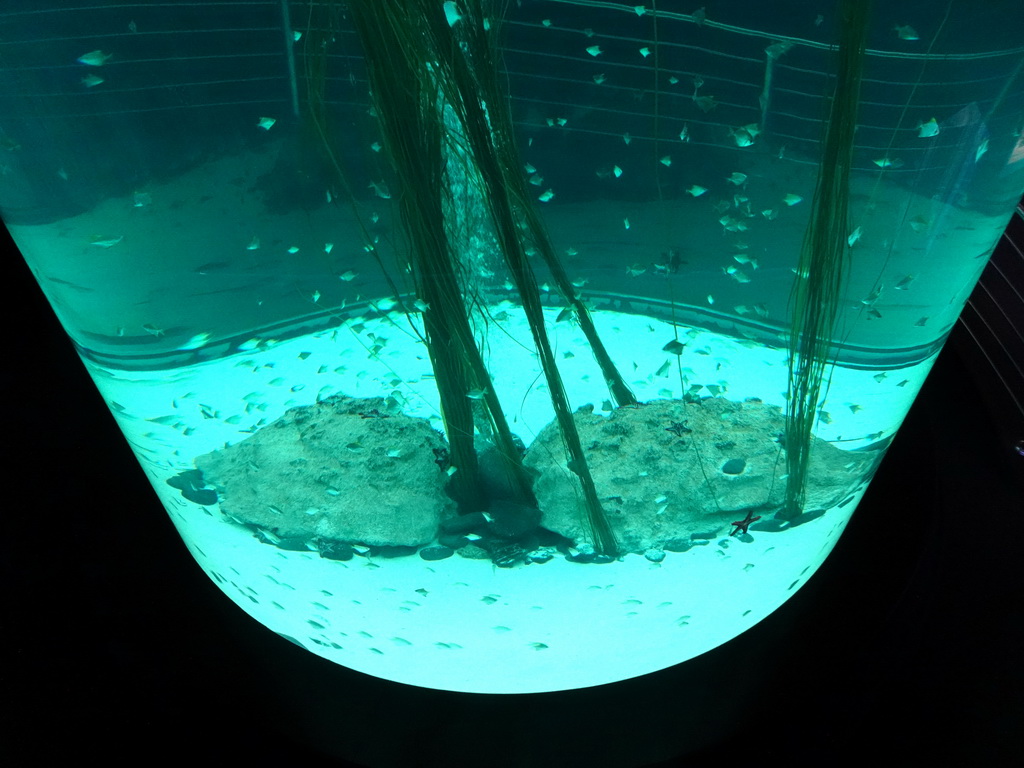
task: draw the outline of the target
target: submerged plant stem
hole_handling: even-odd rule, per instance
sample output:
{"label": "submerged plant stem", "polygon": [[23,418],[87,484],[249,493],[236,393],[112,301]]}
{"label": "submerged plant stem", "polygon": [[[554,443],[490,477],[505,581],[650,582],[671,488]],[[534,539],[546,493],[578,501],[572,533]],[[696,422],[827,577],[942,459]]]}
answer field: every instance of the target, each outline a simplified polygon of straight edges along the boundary
{"label": "submerged plant stem", "polygon": [[807,472],[814,424],[817,417],[824,370],[831,350],[840,293],[845,275],[848,241],[849,178],[853,157],[853,148],[870,6],[866,0],[842,0],[840,11],[841,26],[836,83],[825,125],[818,179],[791,299],[793,310],[789,347],[788,407],[786,421],[785,444],[788,477],[785,501],[777,516],[783,519],[793,519],[804,511]]}
{"label": "submerged plant stem", "polygon": [[399,208],[412,251],[414,276],[419,297],[426,303],[423,319],[427,345],[440,397],[441,409],[451,450],[454,492],[463,512],[487,508],[488,501],[479,470],[474,444],[474,420],[470,391],[481,391],[515,495],[519,500],[530,504],[533,499],[529,481],[473,335],[445,225],[444,198],[446,191],[442,142],[444,134],[442,74],[436,70],[436,50],[424,25],[423,17],[390,0],[349,0],[348,4],[364,50],[372,93],[386,148],[399,180]]}
{"label": "submerged plant stem", "polygon": [[[542,253],[546,252],[553,275],[567,287],[583,329],[585,321],[596,341],[596,335],[585,306],[572,291],[568,278],[557,259],[525,191],[512,136],[511,117],[497,87],[497,65],[485,25],[481,1],[469,0],[463,32],[465,46],[456,42],[444,18],[428,0],[411,0],[412,5],[418,6],[437,38],[441,68],[447,74],[441,80],[451,87],[447,98],[459,115],[465,131],[473,162],[484,185],[484,194],[505,260],[521,299],[548,386],[558,425],[569,457],[568,466],[580,481],[592,541],[596,551],[603,554],[615,554],[617,549],[613,534],[600,502],[545,327],[544,311],[537,282],[518,223],[520,215]],[[627,387],[615,387],[615,379],[622,379],[616,374],[607,379],[618,399],[637,402]],[[600,349],[610,366],[610,359],[601,345]]]}
{"label": "submerged plant stem", "polygon": [[[483,0],[467,0],[469,23],[463,32],[467,41],[468,56],[453,55],[453,70],[465,96],[475,94],[475,98],[465,100],[467,109],[480,111],[478,118],[489,131],[488,146],[495,156],[496,171],[500,176],[500,185],[491,187],[491,200],[504,200],[504,210],[494,215],[522,216],[531,240],[547,266],[557,289],[572,310],[601,370],[614,402],[620,406],[637,404],[636,398],[617,369],[598,334],[589,310],[571,281],[555,251],[527,187],[515,143],[512,119],[508,104],[508,94],[501,89],[495,41],[496,20],[485,13]],[[491,31],[486,30],[484,18],[490,18]]]}

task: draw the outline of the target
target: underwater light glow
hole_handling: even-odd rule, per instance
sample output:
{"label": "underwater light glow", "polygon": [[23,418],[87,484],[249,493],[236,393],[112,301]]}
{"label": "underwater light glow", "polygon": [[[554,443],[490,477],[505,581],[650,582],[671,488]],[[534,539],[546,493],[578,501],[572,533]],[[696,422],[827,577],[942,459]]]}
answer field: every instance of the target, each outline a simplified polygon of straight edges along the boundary
{"label": "underwater light glow", "polygon": [[805,19],[770,1],[681,14],[667,3],[640,5],[547,0],[511,7],[486,0],[338,0],[216,8],[200,5],[133,7],[131,23],[112,31],[102,8],[73,9],[74,37],[45,9],[13,1],[4,46],[19,63],[19,77],[0,80],[0,213],[197,563],[240,608],[269,629],[331,662],[391,681],[451,691],[516,694],[590,687],[655,672],[707,652],[754,626],[802,587],[828,556],[868,486],[1023,192],[1021,104],[1024,6],[1008,0],[935,11],[840,0]]}

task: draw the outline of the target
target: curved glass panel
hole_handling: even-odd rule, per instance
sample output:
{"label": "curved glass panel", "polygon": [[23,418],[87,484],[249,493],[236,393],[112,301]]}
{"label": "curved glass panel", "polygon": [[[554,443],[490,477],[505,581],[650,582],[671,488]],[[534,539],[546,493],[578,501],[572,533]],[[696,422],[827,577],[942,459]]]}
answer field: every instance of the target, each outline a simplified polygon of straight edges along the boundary
{"label": "curved glass panel", "polygon": [[638,5],[561,0],[517,4],[424,0],[53,5],[15,1],[0,12],[0,213],[199,565],[254,619],[312,652],[358,671],[414,685],[471,692],[536,692],[598,685],[667,668],[726,642],[771,613],[813,575],[844,529],[1023,192],[1021,3],[827,3],[813,12],[794,2],[733,3],[710,14],[665,2]]}

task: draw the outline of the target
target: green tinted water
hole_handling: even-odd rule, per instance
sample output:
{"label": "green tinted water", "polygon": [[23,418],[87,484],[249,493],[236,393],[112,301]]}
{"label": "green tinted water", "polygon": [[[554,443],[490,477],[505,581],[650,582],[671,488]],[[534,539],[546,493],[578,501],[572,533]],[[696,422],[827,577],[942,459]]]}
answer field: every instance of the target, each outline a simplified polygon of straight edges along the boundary
{"label": "green tinted water", "polygon": [[[458,510],[446,490],[455,472],[423,320],[439,309],[418,296],[398,203],[405,194],[386,161],[352,32],[342,22],[329,80],[352,200],[283,101],[239,107],[231,130],[249,134],[178,168],[104,194],[85,211],[27,225],[1,204],[10,229],[195,559],[228,596],[258,621],[318,655],[369,674],[416,685],[464,691],[529,692],[598,685],[678,664],[731,639],[770,613],[807,581],[835,545],[973,287],[1023,187],[1021,125],[1009,108],[1020,88],[1020,50],[940,60],[928,44],[964,54],[985,48],[944,38],[945,20],[921,21],[916,41],[878,17],[871,31],[849,189],[846,275],[813,434],[805,507],[795,520],[778,519],[787,480],[785,421],[791,296],[814,193],[832,22],[769,32],[715,19],[648,10],[553,2],[518,11],[509,19],[506,58],[521,170],[572,285],[587,304],[614,365],[641,405],[616,408],[579,323],[533,249],[544,323],[617,552],[596,552],[575,468],[557,433],[554,408],[528,323],[459,147],[448,146],[447,225],[478,346],[533,483],[536,506],[514,503],[505,490],[477,387],[464,392],[478,419],[476,442],[491,502],[486,510]],[[41,189],[56,171],[31,159],[7,127],[6,157]],[[301,46],[324,31],[311,26],[293,42],[299,65],[315,58]],[[120,73],[113,59],[92,67],[113,88]],[[217,123],[199,110],[191,118],[207,132]]]}

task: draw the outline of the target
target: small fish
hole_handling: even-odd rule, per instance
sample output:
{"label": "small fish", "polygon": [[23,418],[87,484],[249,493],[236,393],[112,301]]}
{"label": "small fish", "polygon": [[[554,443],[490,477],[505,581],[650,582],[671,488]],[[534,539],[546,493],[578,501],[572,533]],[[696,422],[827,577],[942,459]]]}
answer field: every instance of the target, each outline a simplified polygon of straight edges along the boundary
{"label": "small fish", "polygon": [[660,158],[659,162],[665,166],[670,167],[672,163],[671,156],[666,155]]}
{"label": "small fish", "polygon": [[258,237],[254,236],[246,247],[247,250],[255,250],[259,249],[260,245],[260,241]]}
{"label": "small fish", "polygon": [[472,400],[483,400],[487,393],[486,389],[477,388],[467,392],[466,397]]}
{"label": "small fish", "polygon": [[725,179],[729,182],[735,185],[739,186],[745,183],[747,179],[747,175],[739,172],[735,172]]}
{"label": "small fish", "polygon": [[926,316],[921,318],[915,323],[915,327],[924,327],[926,324],[929,318]]}
{"label": "small fish", "polygon": [[617,165],[613,167],[612,172],[615,178],[619,178],[623,175],[623,170]]}
{"label": "small fish", "polygon": [[339,275],[339,279],[343,281],[348,282],[352,281],[358,274],[352,270],[349,270]]}
{"label": "small fish", "polygon": [[76,60],[80,63],[85,65],[98,67],[103,65],[112,58],[112,54],[105,53],[99,49],[82,55]]}
{"label": "small fish", "polygon": [[904,25],[902,26],[898,25],[893,28],[899,39],[907,41],[915,41],[919,40],[919,36],[916,30],[909,25]]}
{"label": "small fish", "polygon": [[884,285],[879,285],[878,287],[871,291],[867,297],[859,302],[866,306],[869,306],[875,302],[880,296],[884,288]]}
{"label": "small fish", "polygon": [[707,188],[697,185],[693,185],[685,191],[695,198],[704,194],[708,191]]}
{"label": "small fish", "polygon": [[323,249],[326,254],[330,254],[333,249],[334,245],[333,243],[329,242],[328,242],[324,244],[324,249]]}
{"label": "small fish", "polygon": [[[745,231],[749,228],[740,220],[730,215],[725,215],[719,219],[719,222],[727,231],[732,232]],[[729,205],[726,201],[720,201],[723,205],[715,210],[721,210],[721,207],[728,211]]]}
{"label": "small fish", "polygon": [[430,307],[429,303],[428,303],[422,299],[416,299],[413,303],[414,308],[415,308],[420,312],[426,312]]}
{"label": "small fish", "polygon": [[99,247],[106,248],[110,248],[120,243],[123,239],[123,235],[121,236],[95,236],[90,240],[90,244]]}
{"label": "small fish", "polygon": [[630,229],[630,222],[628,218],[624,218],[623,221],[624,227],[626,230]]}
{"label": "small fish", "polygon": [[981,157],[988,151],[989,141],[986,137],[981,143],[976,150],[976,154],[975,158],[976,162],[980,161]]}
{"label": "small fish", "polygon": [[745,273],[738,269],[730,268],[732,270],[729,274],[733,279],[740,283],[747,283],[751,282],[750,278]]}
{"label": "small fish", "polygon": [[603,52],[599,46],[595,45],[596,46],[591,46],[586,49],[587,53],[594,57],[600,56]]}
{"label": "small fish", "polygon": [[538,200],[542,202],[548,202],[556,196],[552,189],[548,189],[538,197]]}
{"label": "small fish", "polygon": [[933,137],[939,134],[940,130],[937,120],[933,117],[928,121],[918,125],[918,137]]}
{"label": "small fish", "polygon": [[681,355],[686,345],[675,339],[674,339],[663,346],[662,351],[670,352],[677,355]]}
{"label": "small fish", "polygon": [[367,186],[374,191],[375,195],[383,199],[391,199],[391,194],[388,188],[384,182],[372,182]]}
{"label": "small fish", "polygon": [[679,139],[684,142],[690,142],[689,129],[688,124],[685,124],[679,133]]}
{"label": "small fish", "polygon": [[94,74],[90,74],[80,79],[82,84],[85,88],[91,88],[99,85],[106,81],[104,79]]}
{"label": "small fish", "polygon": [[596,84],[600,85],[606,82],[606,78],[605,74],[601,73],[593,76],[593,79]]}
{"label": "small fish", "polygon": [[922,215],[918,215],[910,219],[909,223],[913,231],[917,232],[921,232],[925,230],[930,226],[931,222],[929,219]]}
{"label": "small fish", "polygon": [[197,349],[205,345],[212,335],[209,333],[201,333],[195,335],[184,344],[176,349],[184,351]]}
{"label": "small fish", "polygon": [[914,280],[916,276],[911,274],[908,274],[897,282],[894,287],[897,290],[906,290],[910,283]]}
{"label": "small fish", "polygon": [[296,246],[292,246],[287,249],[288,254],[293,254],[298,253],[300,249]]}
{"label": "small fish", "polygon": [[148,333],[149,333],[155,337],[159,337],[164,336],[164,330],[152,324],[145,324],[141,327]]}
{"label": "small fish", "polygon": [[800,196],[792,193],[790,193],[783,198],[783,202],[788,206],[792,206],[799,203],[804,199]]}
{"label": "small fish", "polygon": [[708,294],[706,298],[707,301],[709,305],[713,305],[714,303],[714,299],[713,295],[709,294]]}
{"label": "small fish", "polygon": [[753,145],[755,141],[755,136],[750,133],[746,128],[737,128],[739,129],[730,130],[730,135],[738,147],[747,147]]}
{"label": "small fish", "polygon": [[302,32],[298,31],[293,31],[293,40],[294,42],[298,42],[300,40],[302,36]]}
{"label": "small fish", "polygon": [[627,268],[626,272],[631,276],[636,277],[645,273],[647,268],[640,264],[633,264]]}
{"label": "small fish", "polygon": [[269,131],[272,126],[276,123],[276,119],[268,117],[260,117],[257,122],[256,126],[264,130]]}
{"label": "small fish", "polygon": [[693,99],[697,105],[703,112],[707,113],[713,110],[717,105],[713,96],[700,96]]}
{"label": "small fish", "polygon": [[873,160],[872,162],[881,168],[899,168],[904,165],[904,161],[898,158],[891,159],[887,156]]}
{"label": "small fish", "polygon": [[453,26],[463,18],[459,12],[455,2],[448,1],[443,3],[443,7],[447,22],[448,22],[449,26]]}
{"label": "small fish", "polygon": [[639,53],[645,58],[651,55],[651,51],[650,48],[645,46],[639,49]]}
{"label": "small fish", "polygon": [[315,291],[311,294],[311,298],[314,303],[317,303],[321,297],[322,294],[317,290],[313,290]]}
{"label": "small fish", "polygon": [[377,153],[381,152],[383,148],[379,142],[373,142],[370,146],[371,150]]}

